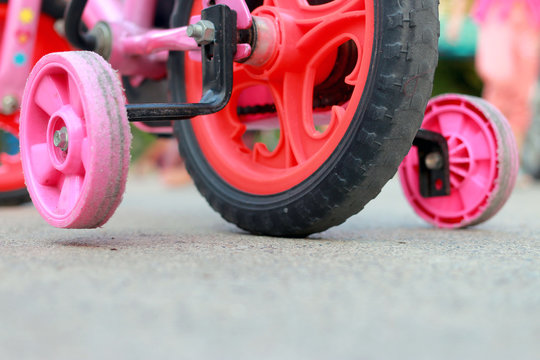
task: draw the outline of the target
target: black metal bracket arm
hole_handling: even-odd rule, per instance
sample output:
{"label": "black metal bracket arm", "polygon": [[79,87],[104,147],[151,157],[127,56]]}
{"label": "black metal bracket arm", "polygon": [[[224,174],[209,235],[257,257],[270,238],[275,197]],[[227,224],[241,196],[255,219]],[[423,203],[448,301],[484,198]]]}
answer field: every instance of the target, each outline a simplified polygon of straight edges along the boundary
{"label": "black metal bracket arm", "polygon": [[88,0],[73,0],[68,3],[66,10],[66,13],[64,17],[65,25],[65,31],[66,37],[70,43],[72,45],[79,49],[91,51],[95,51],[97,42],[95,36],[87,31],[83,31],[82,16]]}
{"label": "black metal bracket arm", "polygon": [[236,13],[224,5],[215,5],[202,10],[201,19],[211,21],[215,27],[215,41],[202,47],[203,92],[200,103],[180,104],[171,103],[159,104],[127,104],[128,121],[155,121],[188,119],[196,116],[212,114],[222,110],[230,101],[233,85],[233,71],[234,57],[236,50],[237,28]]}
{"label": "black metal bracket arm", "polygon": [[449,160],[448,145],[446,140],[441,134],[423,129],[420,129],[417,134],[413,142],[413,146],[417,147],[418,151],[419,165],[419,182],[420,192],[423,197],[431,197],[446,196],[450,195],[450,179]]}

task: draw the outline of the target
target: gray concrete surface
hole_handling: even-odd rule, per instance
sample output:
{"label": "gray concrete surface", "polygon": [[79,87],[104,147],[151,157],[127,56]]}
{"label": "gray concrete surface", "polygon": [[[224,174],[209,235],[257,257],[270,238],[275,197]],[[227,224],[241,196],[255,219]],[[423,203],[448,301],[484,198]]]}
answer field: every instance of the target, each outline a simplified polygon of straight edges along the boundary
{"label": "gray concrete surface", "polygon": [[250,236],[221,220],[191,186],[175,190],[165,189],[154,179],[130,179],[125,199],[113,219],[102,229],[90,231],[67,231],[54,229],[45,224],[31,206],[0,208],[0,359],[540,359],[540,186],[519,187],[508,205],[494,220],[472,229],[461,231],[439,231],[426,225],[412,213],[394,179],[366,209],[345,224],[308,239],[279,239]]}

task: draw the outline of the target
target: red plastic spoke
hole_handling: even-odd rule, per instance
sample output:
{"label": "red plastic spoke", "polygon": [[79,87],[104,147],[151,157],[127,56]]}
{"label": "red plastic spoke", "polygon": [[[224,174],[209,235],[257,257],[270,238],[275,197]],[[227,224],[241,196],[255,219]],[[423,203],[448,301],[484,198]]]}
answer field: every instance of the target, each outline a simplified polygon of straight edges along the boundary
{"label": "red plastic spoke", "polygon": [[337,13],[351,9],[364,9],[366,3],[362,0],[334,0],[322,5],[310,5],[308,0],[271,0],[265,1],[265,5],[275,6],[281,9],[281,11],[287,11],[294,12],[296,19],[310,19],[327,17],[336,15]]}
{"label": "red plastic spoke", "polygon": [[[305,162],[323,146],[325,140],[319,139],[320,135],[315,129],[313,123],[312,96],[312,89],[313,79],[309,79],[310,75],[303,73],[287,73],[284,78],[280,92],[273,95],[276,100],[276,106],[280,120],[282,141],[283,143],[281,150],[286,152],[287,166],[293,166]],[[274,87],[274,91],[279,88]]]}
{"label": "red plastic spoke", "polygon": [[309,5],[306,0],[265,0],[264,5],[277,7],[283,9],[288,9],[298,11],[305,11],[305,8],[309,6]]}
{"label": "red plastic spoke", "polygon": [[365,12],[360,10],[340,13],[333,17],[326,18],[301,25],[301,28],[308,29],[297,43],[297,47],[303,54],[317,52],[326,44],[330,44],[338,39],[355,39],[360,43],[359,46],[363,47],[363,38],[365,30]]}
{"label": "red plastic spoke", "polygon": [[[329,18],[319,21],[310,22],[299,26],[303,31],[299,37],[294,39],[294,47],[290,47],[284,55],[287,60],[287,68],[301,70],[310,66],[317,67],[321,66],[321,62],[326,60],[333,53],[337,50],[338,46],[350,40],[354,41],[358,50],[358,58],[362,60],[362,54],[364,46],[365,20],[365,13],[362,11],[355,11],[342,14],[334,18]],[[361,67],[357,66],[355,70],[346,80],[349,85],[355,85],[358,80],[358,73]]]}

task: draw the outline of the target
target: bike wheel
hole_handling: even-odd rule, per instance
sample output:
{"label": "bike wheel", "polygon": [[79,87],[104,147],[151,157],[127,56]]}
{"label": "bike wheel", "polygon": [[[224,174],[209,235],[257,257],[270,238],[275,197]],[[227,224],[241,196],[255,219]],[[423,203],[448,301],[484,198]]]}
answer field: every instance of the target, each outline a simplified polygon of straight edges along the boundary
{"label": "bike wheel", "polygon": [[429,223],[442,228],[460,228],[479,224],[491,218],[500,210],[511,194],[517,177],[519,162],[517,147],[511,129],[503,115],[489,103],[479,98],[454,94],[447,94],[432,99],[428,104],[422,128],[440,133],[447,139],[449,150],[451,192],[449,196],[429,198],[422,197],[419,190],[418,169],[418,155],[416,149],[412,149],[401,165],[399,172],[402,186],[405,196],[417,214]]}
{"label": "bike wheel", "polygon": [[[437,1],[333,0],[267,0],[248,2],[253,15],[276,24],[277,44],[271,59],[262,65],[235,64],[233,98],[224,110],[216,114],[176,123],[175,130],[187,168],[199,190],[225,219],[252,233],[279,236],[306,236],[341,223],[364,207],[394,174],[408,150],[419,127],[432,86],[433,73],[437,63]],[[197,102],[201,92],[201,64],[187,55],[178,53],[171,56],[170,69],[174,101]],[[178,26],[188,23],[189,15],[200,13],[202,1],[180,0],[172,24]]]}
{"label": "bike wheel", "polygon": [[[26,189],[19,152],[19,111],[11,115],[6,115],[0,114],[0,206],[16,205],[30,201],[30,198]],[[64,51],[69,50],[69,46],[67,42],[57,34],[53,27],[54,21],[51,17],[41,14],[39,17],[39,22],[35,49],[32,57],[33,65],[43,56],[48,53],[55,51]],[[0,1],[0,33],[4,26],[7,14],[7,5],[4,1]]]}
{"label": "bike wheel", "polygon": [[46,55],[36,65],[30,74],[23,98],[20,133],[22,162],[26,181],[32,201],[43,218],[53,226],[65,228],[91,228],[101,226],[110,218],[120,203],[124,192],[130,157],[129,153],[131,137],[121,85],[114,71],[109,64],[94,52],[64,52]]}

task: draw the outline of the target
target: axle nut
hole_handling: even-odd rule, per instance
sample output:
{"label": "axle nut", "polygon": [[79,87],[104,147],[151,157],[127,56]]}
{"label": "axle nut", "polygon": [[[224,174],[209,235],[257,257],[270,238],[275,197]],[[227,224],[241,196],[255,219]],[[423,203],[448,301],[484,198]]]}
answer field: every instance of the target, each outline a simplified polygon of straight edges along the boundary
{"label": "axle nut", "polygon": [[62,150],[63,151],[67,151],[68,147],[68,132],[66,127],[63,127],[59,130],[55,131],[53,138],[53,140],[54,146]]}
{"label": "axle nut", "polygon": [[210,21],[206,20],[201,20],[194,24],[189,25],[186,30],[186,34],[191,37],[200,45],[206,45],[214,42],[215,38],[215,28],[214,24]]}
{"label": "axle nut", "polygon": [[443,165],[443,159],[442,155],[438,152],[432,152],[427,155],[425,159],[425,163],[426,167],[430,170],[438,170],[442,169]]}

